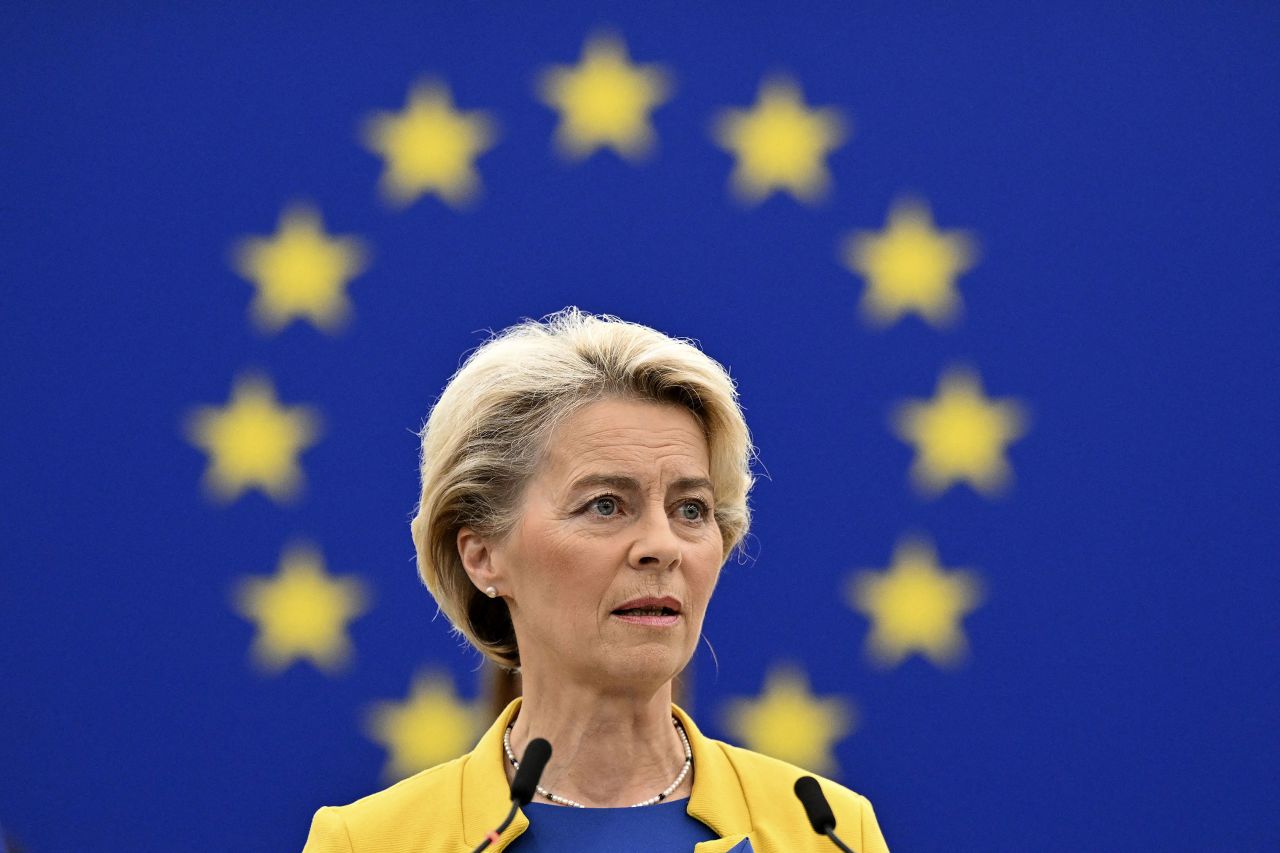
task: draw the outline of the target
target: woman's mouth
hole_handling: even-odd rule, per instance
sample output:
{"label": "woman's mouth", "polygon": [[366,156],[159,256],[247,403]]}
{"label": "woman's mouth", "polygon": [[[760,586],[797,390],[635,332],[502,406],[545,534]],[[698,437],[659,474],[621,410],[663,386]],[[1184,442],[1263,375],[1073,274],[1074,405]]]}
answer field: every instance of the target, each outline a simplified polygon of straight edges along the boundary
{"label": "woman's mouth", "polygon": [[636,607],[616,610],[611,614],[621,620],[633,624],[658,627],[670,626],[678,622],[680,614],[670,608],[662,607]]}

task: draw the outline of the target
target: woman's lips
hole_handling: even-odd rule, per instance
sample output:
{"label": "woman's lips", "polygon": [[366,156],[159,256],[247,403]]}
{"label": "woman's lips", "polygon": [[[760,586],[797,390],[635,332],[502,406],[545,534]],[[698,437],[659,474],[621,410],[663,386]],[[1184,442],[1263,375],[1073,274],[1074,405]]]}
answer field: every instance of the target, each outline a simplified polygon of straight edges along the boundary
{"label": "woman's lips", "polygon": [[680,618],[680,614],[649,614],[627,613],[612,613],[614,617],[626,622],[634,624],[655,627],[666,627],[676,624]]}

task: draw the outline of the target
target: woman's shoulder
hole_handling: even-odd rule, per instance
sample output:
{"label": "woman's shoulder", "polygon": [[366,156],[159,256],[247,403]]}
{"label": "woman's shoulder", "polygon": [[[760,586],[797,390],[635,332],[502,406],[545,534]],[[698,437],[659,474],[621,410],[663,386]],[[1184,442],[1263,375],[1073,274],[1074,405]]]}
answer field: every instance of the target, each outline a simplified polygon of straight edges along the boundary
{"label": "woman's shoulder", "polygon": [[714,741],[724,752],[737,771],[744,791],[771,796],[785,796],[784,801],[799,808],[800,804],[794,793],[794,782],[804,776],[811,776],[818,780],[834,810],[841,806],[857,810],[868,800],[865,796],[837,782],[793,764],[767,755],[720,741]]}
{"label": "woman's shoulder", "polygon": [[722,751],[733,767],[754,822],[759,827],[767,825],[805,826],[802,835],[809,833],[803,807],[794,791],[795,781],[804,776],[811,776],[818,781],[836,820],[837,830],[846,842],[855,844],[858,850],[877,853],[888,850],[873,808],[867,797],[835,781],[785,761],[720,741],[711,741]]}
{"label": "woman's shoulder", "polygon": [[304,853],[345,853],[351,849],[351,839],[357,838],[376,849],[399,850],[405,838],[414,838],[413,827],[455,827],[460,832],[458,791],[462,769],[467,755],[419,772],[385,788],[344,805],[320,807],[314,814]]}
{"label": "woman's shoulder", "polygon": [[430,793],[439,790],[456,790],[463,765],[468,756],[464,755],[452,760],[418,772],[383,789],[367,795],[345,805],[331,807],[341,810],[349,816],[369,814],[380,815],[410,807],[420,809],[424,800],[430,801]]}

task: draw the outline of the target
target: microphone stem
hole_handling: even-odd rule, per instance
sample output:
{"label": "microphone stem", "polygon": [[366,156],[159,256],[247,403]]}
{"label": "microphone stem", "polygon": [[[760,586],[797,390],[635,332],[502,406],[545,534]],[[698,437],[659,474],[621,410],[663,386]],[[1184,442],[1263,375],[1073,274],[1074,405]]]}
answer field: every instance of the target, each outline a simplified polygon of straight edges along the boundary
{"label": "microphone stem", "polygon": [[844,853],[855,853],[851,849],[842,842],[835,834],[833,829],[827,829],[825,833],[836,847]]}
{"label": "microphone stem", "polygon": [[491,837],[486,837],[475,849],[472,853],[480,853],[488,848],[492,839],[500,836],[511,823],[519,807],[518,801],[513,800],[509,811],[502,823],[493,831]]}

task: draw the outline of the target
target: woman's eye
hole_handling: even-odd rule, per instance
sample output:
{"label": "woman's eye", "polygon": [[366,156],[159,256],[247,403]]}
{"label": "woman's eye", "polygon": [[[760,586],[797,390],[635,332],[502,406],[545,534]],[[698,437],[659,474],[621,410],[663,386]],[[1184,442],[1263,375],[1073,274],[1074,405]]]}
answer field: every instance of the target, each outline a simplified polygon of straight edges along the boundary
{"label": "woman's eye", "polygon": [[597,510],[597,514],[607,517],[615,514],[617,509],[617,502],[613,497],[598,497],[592,501],[590,506]]}
{"label": "woman's eye", "polygon": [[[707,507],[701,500],[689,500],[682,503],[680,508],[681,513],[685,520],[692,521],[698,521],[703,519],[707,512]],[[692,509],[692,513],[688,512]]]}
{"label": "woman's eye", "polygon": [[[589,501],[585,508],[599,517],[609,518],[617,515],[620,510],[620,502],[615,496],[600,496]],[[708,505],[700,499],[689,499],[681,502],[677,511],[685,521],[697,522],[705,520],[710,511]]]}

